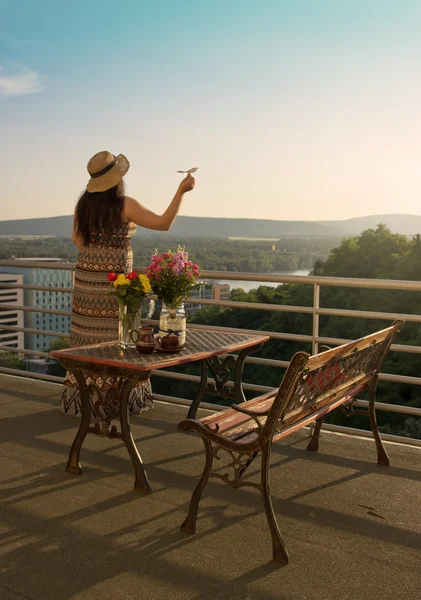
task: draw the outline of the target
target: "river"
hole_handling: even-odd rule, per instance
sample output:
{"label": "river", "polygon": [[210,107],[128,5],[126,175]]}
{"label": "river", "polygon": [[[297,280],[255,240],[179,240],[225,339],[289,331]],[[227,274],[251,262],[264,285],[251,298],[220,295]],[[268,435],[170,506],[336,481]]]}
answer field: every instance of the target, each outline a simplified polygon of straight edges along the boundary
{"label": "river", "polygon": [[[219,280],[213,280],[208,283],[229,284],[231,289],[242,288],[246,292],[247,292],[260,286],[278,287],[279,283],[273,282],[258,282],[239,280],[235,280],[221,279]],[[311,270],[295,270],[297,271],[285,272],[281,274],[283,275],[288,275],[307,276]]]}

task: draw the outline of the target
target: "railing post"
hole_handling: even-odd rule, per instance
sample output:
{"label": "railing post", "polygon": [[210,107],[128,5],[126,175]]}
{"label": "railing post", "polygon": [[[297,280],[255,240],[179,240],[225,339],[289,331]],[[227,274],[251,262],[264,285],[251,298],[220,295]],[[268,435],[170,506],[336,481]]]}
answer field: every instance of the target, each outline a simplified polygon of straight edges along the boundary
{"label": "railing post", "polygon": [[[312,334],[312,355],[316,355],[318,352],[318,344],[317,339],[319,335],[319,315],[318,310],[320,307],[320,285],[317,283],[313,283],[313,311]],[[315,429],[315,424],[314,422],[310,424],[309,431],[309,437],[312,437]]]}
{"label": "railing post", "polygon": [[313,286],[313,313],[312,336],[312,354],[314,355],[318,353],[318,344],[317,339],[319,336],[319,315],[318,310],[320,307],[320,286],[317,282]]}

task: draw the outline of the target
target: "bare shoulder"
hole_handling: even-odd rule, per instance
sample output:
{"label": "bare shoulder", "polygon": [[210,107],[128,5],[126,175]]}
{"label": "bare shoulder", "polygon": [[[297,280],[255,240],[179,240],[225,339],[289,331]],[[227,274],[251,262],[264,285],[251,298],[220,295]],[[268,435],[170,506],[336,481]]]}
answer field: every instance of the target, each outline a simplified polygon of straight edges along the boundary
{"label": "bare shoulder", "polygon": [[126,211],[135,204],[136,201],[131,197],[127,196],[125,196],[124,201],[124,211]]}
{"label": "bare shoulder", "polygon": [[136,200],[133,198],[129,196],[125,196],[124,201],[123,216],[123,220],[127,222],[129,222],[133,220],[133,214],[137,204],[138,204]]}
{"label": "bare shoulder", "polygon": [[125,196],[124,202],[124,206],[125,210],[129,209],[136,209],[143,208],[142,204],[137,200],[132,197],[128,196]]}
{"label": "bare shoulder", "polygon": [[139,217],[139,213],[143,215],[144,208],[141,203],[137,200],[129,196],[125,196],[124,203],[124,214],[127,220],[134,220]]}
{"label": "bare shoulder", "polygon": [[137,225],[150,229],[159,230],[165,230],[168,228],[163,219],[162,215],[158,215],[144,206],[139,202],[133,198],[126,196],[125,198],[123,219],[127,222],[133,222]]}

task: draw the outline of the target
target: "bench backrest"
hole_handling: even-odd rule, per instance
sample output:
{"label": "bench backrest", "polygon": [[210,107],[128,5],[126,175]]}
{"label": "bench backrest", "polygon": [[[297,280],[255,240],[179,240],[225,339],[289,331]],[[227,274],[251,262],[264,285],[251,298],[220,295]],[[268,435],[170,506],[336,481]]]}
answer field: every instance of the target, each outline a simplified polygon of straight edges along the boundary
{"label": "bench backrest", "polygon": [[403,325],[403,321],[395,321],[392,326],[345,345],[311,356],[304,352],[295,353],[285,374],[277,394],[274,400],[261,435],[266,439],[272,438],[284,428],[298,422],[319,409],[335,403],[342,398],[353,396],[364,388],[380,370],[394,337]]}

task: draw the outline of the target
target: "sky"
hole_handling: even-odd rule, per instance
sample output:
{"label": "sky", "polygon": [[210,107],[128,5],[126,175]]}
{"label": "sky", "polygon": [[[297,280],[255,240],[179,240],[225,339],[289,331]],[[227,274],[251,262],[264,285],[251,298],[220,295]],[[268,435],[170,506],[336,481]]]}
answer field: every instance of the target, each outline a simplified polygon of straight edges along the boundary
{"label": "sky", "polygon": [[100,150],[126,154],[132,166],[126,177],[127,193],[155,212],[162,213],[173,196],[181,178],[174,171],[198,166],[195,191],[185,196],[180,215],[261,218],[292,220],[344,219],[371,214],[407,213],[420,215],[421,168],[421,2],[417,0],[137,0],[72,0],[0,0],[0,126],[1,220],[70,214],[89,177],[85,168],[90,157]]}

